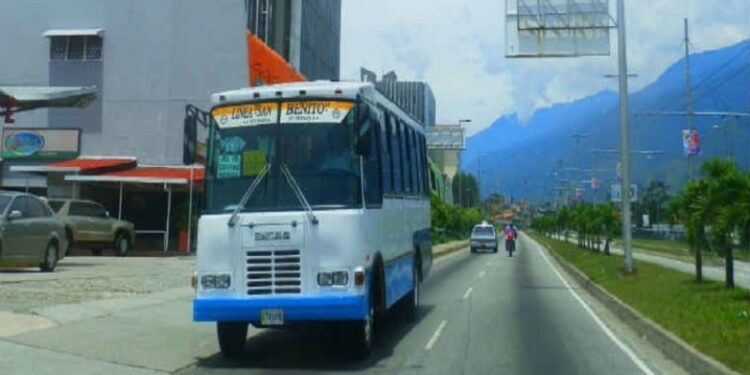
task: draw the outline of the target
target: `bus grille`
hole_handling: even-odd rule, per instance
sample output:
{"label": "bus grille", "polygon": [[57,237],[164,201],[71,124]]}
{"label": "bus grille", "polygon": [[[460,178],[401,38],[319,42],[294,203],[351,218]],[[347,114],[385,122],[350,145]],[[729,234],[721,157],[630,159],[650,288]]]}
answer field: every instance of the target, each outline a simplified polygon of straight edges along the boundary
{"label": "bus grille", "polygon": [[301,293],[301,285],[300,250],[271,250],[269,251],[250,251],[246,253],[247,257],[247,286],[249,295],[286,294],[297,294]]}

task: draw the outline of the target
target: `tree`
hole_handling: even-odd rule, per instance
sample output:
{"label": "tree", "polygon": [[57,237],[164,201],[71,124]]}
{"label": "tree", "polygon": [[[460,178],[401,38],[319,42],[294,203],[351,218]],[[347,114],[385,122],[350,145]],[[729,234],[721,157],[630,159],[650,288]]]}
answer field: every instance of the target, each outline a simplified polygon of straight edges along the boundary
{"label": "tree", "polygon": [[707,182],[700,180],[695,180],[687,182],[686,189],[675,199],[675,201],[686,230],[686,238],[690,249],[695,255],[696,282],[702,282],[702,251],[708,248],[708,243],[705,232],[705,228],[711,213],[711,208],[709,204],[708,193],[709,188]]}
{"label": "tree", "polygon": [[663,214],[671,197],[668,192],[669,188],[664,181],[653,180],[648,185],[644,192],[641,200],[643,211],[648,214],[650,218],[652,218],[651,222],[656,223],[660,223],[663,218]]}
{"label": "tree", "polygon": [[479,193],[477,180],[473,175],[466,173],[459,172],[453,180],[452,185],[454,201],[459,203],[463,207],[479,206]]}
{"label": "tree", "polygon": [[750,215],[749,209],[750,205],[750,183],[747,176],[738,169],[735,163],[729,160],[714,159],[703,164],[702,170],[706,177],[709,195],[708,202],[713,208],[710,212],[711,228],[710,237],[712,243],[716,249],[725,259],[725,280],[727,288],[734,288],[733,235],[738,232],[746,231]]}

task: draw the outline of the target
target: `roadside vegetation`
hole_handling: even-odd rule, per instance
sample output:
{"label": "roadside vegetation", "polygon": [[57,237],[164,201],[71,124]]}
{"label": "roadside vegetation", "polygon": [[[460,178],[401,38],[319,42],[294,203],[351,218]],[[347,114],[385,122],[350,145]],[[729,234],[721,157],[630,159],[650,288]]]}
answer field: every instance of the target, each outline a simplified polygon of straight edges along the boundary
{"label": "roadside vegetation", "polygon": [[431,198],[431,232],[433,244],[439,244],[457,240],[464,240],[468,238],[474,225],[481,222],[484,218],[484,216],[478,207],[463,207],[448,204],[442,201],[437,195],[433,194]]}
{"label": "roadside vegetation", "polygon": [[[725,260],[725,287],[734,288],[734,260],[737,252],[740,259],[750,259],[750,174],[741,171],[733,160],[716,158],[705,162],[701,167],[701,176],[688,182],[681,193],[670,199],[663,184],[651,183],[640,205],[635,205],[634,212],[645,211],[668,216],[670,225],[680,223],[684,225],[686,233],[686,250],[694,259],[696,271],[695,279],[699,282],[703,281],[702,272],[703,257],[707,254],[709,258]],[[532,226],[541,233],[568,240],[572,232],[577,233],[578,247],[608,254],[613,237],[619,237],[620,231],[621,214],[618,208],[611,204],[595,205],[585,203],[562,208],[554,214],[536,218]],[[633,246],[675,256],[685,256],[679,243],[668,245],[663,241],[635,240]]]}
{"label": "roadside vegetation", "polygon": [[587,275],[590,279],[656,323],[675,334],[694,347],[741,373],[750,374],[750,303],[744,290],[724,288],[720,283],[708,281],[696,283],[689,275],[647,263],[637,262],[636,272],[629,275],[624,274],[622,257],[605,255],[595,251],[583,251],[572,243],[543,236],[540,230],[531,235],[536,240]]}

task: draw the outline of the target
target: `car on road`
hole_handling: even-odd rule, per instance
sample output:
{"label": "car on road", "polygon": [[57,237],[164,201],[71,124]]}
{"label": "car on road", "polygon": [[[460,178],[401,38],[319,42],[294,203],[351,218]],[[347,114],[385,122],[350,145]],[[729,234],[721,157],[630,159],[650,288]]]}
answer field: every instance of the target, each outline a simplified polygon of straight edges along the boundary
{"label": "car on road", "polygon": [[67,239],[64,225],[56,216],[52,209],[41,199],[33,195],[18,192],[0,191],[0,266],[37,266],[44,272],[52,272],[61,258],[65,255],[63,249],[67,248]]}
{"label": "car on road", "polygon": [[135,240],[135,232],[133,223],[127,221],[111,218],[104,206],[94,201],[75,199],[50,199],[49,204],[56,213],[58,218],[64,223],[66,236],[69,244],[66,250],[66,254],[73,246],[89,248],[98,252],[103,249],[112,248],[117,256],[125,256],[131,248]]}
{"label": "car on road", "polygon": [[498,250],[498,242],[497,233],[493,225],[484,222],[474,226],[470,238],[470,249],[473,254],[481,250],[489,249],[495,254]]}

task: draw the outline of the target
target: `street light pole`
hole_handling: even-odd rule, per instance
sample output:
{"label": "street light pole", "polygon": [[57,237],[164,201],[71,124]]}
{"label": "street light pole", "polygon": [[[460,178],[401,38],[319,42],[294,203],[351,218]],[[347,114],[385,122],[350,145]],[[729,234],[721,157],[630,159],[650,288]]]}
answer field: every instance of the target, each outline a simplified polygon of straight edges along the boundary
{"label": "street light pole", "polygon": [[[459,192],[459,206],[462,207],[464,206],[463,197],[463,176],[461,172],[461,159],[463,148],[459,150],[458,158],[458,162]],[[473,121],[470,119],[459,119],[458,122],[459,128],[464,123],[470,123]]]}
{"label": "street light pole", "polygon": [[618,53],[619,109],[620,146],[622,170],[622,186],[623,236],[626,272],[632,273],[633,267],[631,228],[630,176],[629,130],[628,125],[629,116],[628,79],[626,36],[625,13],[624,0],[617,0]]}

